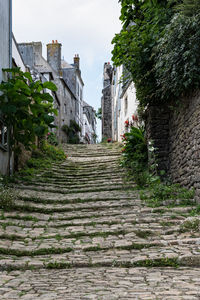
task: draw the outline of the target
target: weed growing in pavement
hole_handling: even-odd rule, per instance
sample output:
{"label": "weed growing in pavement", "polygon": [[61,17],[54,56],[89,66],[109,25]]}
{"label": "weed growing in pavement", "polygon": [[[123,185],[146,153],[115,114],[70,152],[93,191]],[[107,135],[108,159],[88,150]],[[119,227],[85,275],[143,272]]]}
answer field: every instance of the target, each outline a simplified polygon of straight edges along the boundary
{"label": "weed growing in pavement", "polygon": [[[141,200],[145,200],[150,207],[158,207],[164,205],[166,205],[165,201],[170,200],[168,201],[172,206],[181,205],[194,205],[194,200],[193,202],[194,194],[194,190],[188,190],[184,188],[180,187],[180,185],[176,184],[171,185],[163,183],[159,183],[157,184],[153,184],[153,185],[149,187],[149,190],[143,191],[140,192],[140,196]],[[177,202],[173,200],[178,200]]]}
{"label": "weed growing in pavement", "polygon": [[200,219],[194,219],[192,220],[186,220],[182,225],[181,223],[180,230],[181,233],[191,231],[199,232],[200,224]]}
{"label": "weed growing in pavement", "polygon": [[149,230],[137,230],[139,231],[135,231],[135,233],[137,237],[145,239],[154,234],[153,233],[153,232]]}
{"label": "weed growing in pavement", "polygon": [[7,211],[11,210],[14,206],[15,205],[15,201],[18,199],[18,195],[16,191],[12,189],[5,187],[0,187],[0,209],[4,210],[2,211]]}
{"label": "weed growing in pavement", "polygon": [[30,181],[33,179],[34,175],[38,174],[41,170],[46,170],[52,167],[53,163],[58,163],[63,161],[67,158],[64,152],[61,148],[51,145],[47,144],[49,143],[44,143],[41,149],[34,150],[33,149],[31,158],[26,162],[26,166],[18,172],[15,176],[17,179],[21,179],[26,181]]}

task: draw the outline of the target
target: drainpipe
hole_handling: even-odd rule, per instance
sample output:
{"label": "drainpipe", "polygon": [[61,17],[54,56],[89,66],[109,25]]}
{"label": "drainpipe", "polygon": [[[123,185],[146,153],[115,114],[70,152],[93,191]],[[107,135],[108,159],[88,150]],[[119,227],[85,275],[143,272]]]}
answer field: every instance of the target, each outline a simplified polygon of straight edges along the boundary
{"label": "drainpipe", "polygon": [[[9,68],[12,68],[12,0],[9,0]],[[8,165],[9,171],[9,175],[12,175],[13,173],[13,162],[12,164],[13,159],[13,155],[11,149],[10,141],[11,131],[12,130],[9,126],[8,129],[8,152],[9,160]]]}

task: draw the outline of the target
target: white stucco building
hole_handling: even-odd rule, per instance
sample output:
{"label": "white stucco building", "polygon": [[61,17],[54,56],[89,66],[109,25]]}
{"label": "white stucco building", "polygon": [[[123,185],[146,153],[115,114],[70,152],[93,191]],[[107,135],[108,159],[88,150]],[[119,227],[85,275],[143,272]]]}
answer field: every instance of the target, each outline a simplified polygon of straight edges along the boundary
{"label": "white stucco building", "polygon": [[138,103],[136,97],[136,92],[134,84],[131,80],[123,75],[123,66],[121,66],[113,69],[112,84],[112,137],[113,141],[122,141],[122,136],[128,129],[125,123],[131,123],[135,126],[137,126],[137,122],[132,119],[137,119],[137,111]]}

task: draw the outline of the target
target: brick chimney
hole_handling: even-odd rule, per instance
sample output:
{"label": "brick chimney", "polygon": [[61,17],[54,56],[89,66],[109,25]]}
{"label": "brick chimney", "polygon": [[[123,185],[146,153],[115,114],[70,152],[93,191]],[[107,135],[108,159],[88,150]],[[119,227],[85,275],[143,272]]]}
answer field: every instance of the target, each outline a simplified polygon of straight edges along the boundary
{"label": "brick chimney", "polygon": [[53,39],[52,43],[48,44],[47,45],[47,60],[48,62],[55,71],[59,72],[61,69],[61,50],[62,44],[57,41],[58,40],[54,41]]}
{"label": "brick chimney", "polygon": [[75,54],[74,60],[74,64],[77,69],[79,70],[80,66],[80,59],[79,54]]}

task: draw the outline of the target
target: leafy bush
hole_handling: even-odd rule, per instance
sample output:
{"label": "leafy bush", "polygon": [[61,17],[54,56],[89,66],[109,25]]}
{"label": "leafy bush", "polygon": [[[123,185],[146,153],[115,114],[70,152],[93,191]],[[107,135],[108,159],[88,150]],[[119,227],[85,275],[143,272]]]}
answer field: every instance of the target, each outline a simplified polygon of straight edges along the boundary
{"label": "leafy bush", "polygon": [[51,132],[48,132],[47,135],[47,140],[49,144],[56,146],[59,144],[58,141],[58,140],[55,133]]}
{"label": "leafy bush", "polygon": [[42,151],[45,155],[47,159],[48,158],[54,161],[61,161],[66,159],[66,156],[63,150],[61,150],[63,149],[58,147],[52,146],[54,145],[45,144],[42,149]]}
{"label": "leafy bush", "polygon": [[49,127],[56,127],[53,125],[54,119],[53,114],[57,114],[57,110],[54,109],[53,104],[53,99],[50,94],[45,92],[45,88],[56,92],[57,88],[51,81],[43,83],[40,81],[33,81],[30,73],[21,71],[20,68],[15,68],[11,69],[2,70],[8,73],[8,75],[12,74],[12,76],[8,76],[7,82],[3,81],[0,85],[0,110],[3,116],[6,125],[12,128],[10,139],[10,143],[12,150],[16,151],[20,149],[19,144],[21,144],[28,150],[35,145],[35,141],[36,137],[43,137],[47,132]]}
{"label": "leafy bush", "polygon": [[189,190],[185,188],[183,188],[178,184],[173,184],[161,183],[157,183],[150,186],[149,185],[150,190],[145,193],[146,192],[141,192],[140,196],[142,200],[146,200],[150,205],[155,207],[158,206],[163,205],[163,201],[170,200],[174,200],[178,199],[181,201],[180,204],[190,204],[190,206],[192,202],[190,200],[194,198],[194,190]]}
{"label": "leafy bush", "polygon": [[176,15],[165,29],[163,38],[159,40],[155,54],[156,62],[155,67],[157,82],[157,96],[163,101],[174,98],[177,99],[183,93],[200,87],[200,15],[194,16],[189,18],[181,15]]}
{"label": "leafy bush", "polygon": [[200,13],[200,0],[183,0],[182,3],[177,6],[177,10],[183,14],[183,15],[191,17],[192,16],[196,15]]}
{"label": "leafy bush", "polygon": [[12,209],[14,207],[15,201],[16,199],[17,201],[18,196],[16,192],[16,191],[3,187],[0,187],[0,209],[7,210],[5,211]]}
{"label": "leafy bush", "polygon": [[200,0],[173,0],[169,1],[161,0],[150,1],[124,0],[120,0],[122,7],[120,20],[124,23],[121,32],[114,37],[113,42],[114,46],[112,59],[115,65],[118,66],[123,64],[130,74],[131,78],[135,84],[137,97],[139,101],[141,116],[145,107],[149,104],[153,104],[169,102],[169,99],[175,102],[183,95],[200,87],[200,4]]}
{"label": "leafy bush", "polygon": [[70,126],[66,125],[66,124],[62,126],[62,130],[66,133],[67,137],[67,140],[69,144],[78,144],[80,143],[79,132],[81,132],[81,128],[74,120],[70,120]]}
{"label": "leafy bush", "polygon": [[60,162],[66,159],[66,155],[62,149],[58,147],[44,143],[41,149],[34,150],[32,153],[32,157],[26,162],[26,164],[25,168],[21,169],[16,175],[17,178],[26,180],[27,181],[31,180],[33,176],[39,172],[41,170],[52,167],[52,163],[59,162]]}
{"label": "leafy bush", "polygon": [[130,131],[129,133],[125,133],[123,137],[124,147],[122,150],[122,155],[123,157],[121,162],[121,166],[123,166],[127,168],[129,176],[132,176],[133,178],[139,186],[143,186],[147,181],[148,175],[148,150],[144,134],[144,129],[142,128],[131,127]]}
{"label": "leafy bush", "polygon": [[158,41],[163,35],[163,31],[171,19],[174,14],[173,6],[175,1],[171,1],[170,5],[168,1],[154,1],[120,0],[122,7],[120,20],[124,23],[121,32],[115,36],[112,42],[114,45],[112,60],[116,66],[123,65],[130,74],[132,79],[135,84],[137,97],[141,107],[145,106],[149,103],[155,102],[160,100],[155,92],[156,90],[156,76],[154,68],[156,61],[155,56],[152,55],[154,47],[156,47]]}

